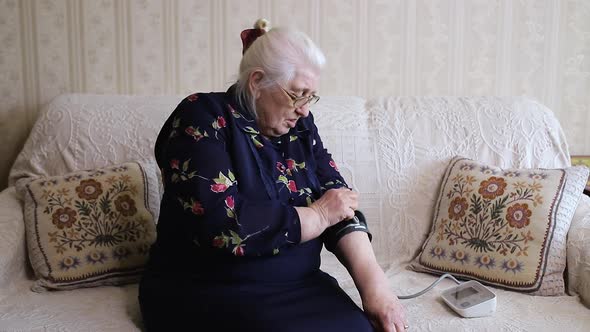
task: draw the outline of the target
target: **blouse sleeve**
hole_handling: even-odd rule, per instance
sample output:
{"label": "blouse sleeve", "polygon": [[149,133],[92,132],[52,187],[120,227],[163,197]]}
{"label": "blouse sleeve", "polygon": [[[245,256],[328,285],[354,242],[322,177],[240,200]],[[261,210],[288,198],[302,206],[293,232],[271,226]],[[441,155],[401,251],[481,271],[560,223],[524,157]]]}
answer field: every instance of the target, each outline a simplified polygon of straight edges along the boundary
{"label": "blouse sleeve", "polygon": [[[331,155],[323,145],[323,143],[319,135],[317,127],[313,123],[313,150],[316,167],[316,174],[321,186],[322,194],[331,189],[335,189],[344,187],[349,188],[346,182],[339,172],[339,170]],[[328,228],[322,233],[321,237],[327,250],[333,252],[339,240],[345,235],[351,232],[360,231],[367,233],[370,241],[372,239],[372,235],[369,230],[363,214],[359,210],[355,214],[355,218],[344,220]]]}
{"label": "blouse sleeve", "polygon": [[168,208],[178,210],[184,220],[194,224],[196,230],[195,242],[200,246],[220,252],[224,251],[235,256],[256,256],[277,254],[280,248],[300,243],[301,234],[298,214],[293,207],[269,199],[265,201],[252,200],[240,193],[238,189],[239,178],[234,172],[231,154],[227,148],[231,144],[228,120],[218,104],[205,95],[193,95],[184,100],[178,107],[172,122],[169,137],[161,147],[156,149],[158,162],[163,170],[166,193],[174,196]]}

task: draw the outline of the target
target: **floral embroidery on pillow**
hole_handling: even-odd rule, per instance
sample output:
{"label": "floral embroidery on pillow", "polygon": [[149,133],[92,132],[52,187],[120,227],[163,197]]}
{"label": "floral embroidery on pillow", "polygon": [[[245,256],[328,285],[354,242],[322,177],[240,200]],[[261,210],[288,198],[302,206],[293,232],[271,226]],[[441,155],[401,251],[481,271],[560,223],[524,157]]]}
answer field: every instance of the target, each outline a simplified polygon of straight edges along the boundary
{"label": "floral embroidery on pillow", "polygon": [[451,160],[443,179],[434,213],[433,225],[419,255],[409,266],[415,270],[436,273],[450,273],[496,286],[548,295],[562,294],[564,289],[563,272],[565,265],[564,246],[567,229],[571,221],[571,213],[581,193],[579,177],[585,173],[575,168],[559,169],[503,169],[489,165],[484,165],[466,158],[456,157]]}
{"label": "floral embroidery on pillow", "polygon": [[95,286],[105,284],[120,284],[136,281],[147,259],[149,249],[155,238],[155,229],[154,216],[148,201],[149,184],[145,169],[136,161],[100,169],[80,171],[65,175],[30,181],[23,189],[27,192],[25,208],[28,246],[32,265],[39,279],[34,287],[35,291],[44,288],[64,289]]}

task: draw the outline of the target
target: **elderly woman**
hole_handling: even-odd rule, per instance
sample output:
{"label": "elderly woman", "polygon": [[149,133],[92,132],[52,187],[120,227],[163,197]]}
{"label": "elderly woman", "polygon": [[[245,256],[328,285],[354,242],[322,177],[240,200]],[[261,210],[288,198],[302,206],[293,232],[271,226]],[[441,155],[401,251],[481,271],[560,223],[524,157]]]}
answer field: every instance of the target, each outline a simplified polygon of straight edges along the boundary
{"label": "elderly woman", "polygon": [[[260,26],[241,32],[244,48],[238,82],[225,92],[193,94],[182,100],[163,126],[155,145],[155,155],[162,172],[165,189],[161,205],[157,240],[151,249],[150,260],[140,285],[139,299],[146,331],[201,331],[211,325],[215,331],[402,331],[407,328],[403,310],[375,259],[366,225],[357,218],[358,194],[348,188],[321,140],[309,108],[319,99],[316,93],[321,68],[325,61],[324,55],[308,37],[296,30],[276,28],[267,32]],[[351,274],[362,298],[364,312],[349,298],[332,277],[320,270],[320,254],[323,246],[335,253]]]}

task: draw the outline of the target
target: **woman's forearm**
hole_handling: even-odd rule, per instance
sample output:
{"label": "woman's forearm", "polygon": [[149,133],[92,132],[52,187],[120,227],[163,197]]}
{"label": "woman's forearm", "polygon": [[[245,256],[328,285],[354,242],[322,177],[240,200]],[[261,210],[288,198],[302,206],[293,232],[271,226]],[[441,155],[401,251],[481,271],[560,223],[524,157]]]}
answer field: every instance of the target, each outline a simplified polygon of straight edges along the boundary
{"label": "woman's forearm", "polygon": [[387,287],[387,279],[383,271],[377,262],[373,249],[366,233],[362,232],[353,232],[346,235],[340,239],[337,245],[335,253],[339,260],[344,265],[351,275],[362,298],[363,297],[381,287]]}

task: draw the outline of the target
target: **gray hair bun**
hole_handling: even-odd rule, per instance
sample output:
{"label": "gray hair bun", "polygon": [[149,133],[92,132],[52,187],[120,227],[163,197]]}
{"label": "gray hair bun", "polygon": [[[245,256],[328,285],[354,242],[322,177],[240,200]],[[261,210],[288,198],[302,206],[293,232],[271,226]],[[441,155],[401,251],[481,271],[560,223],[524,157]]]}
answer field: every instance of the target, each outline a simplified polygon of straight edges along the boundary
{"label": "gray hair bun", "polygon": [[263,18],[259,18],[254,24],[254,29],[262,29],[266,31],[267,33],[270,29],[270,25],[269,21]]}

